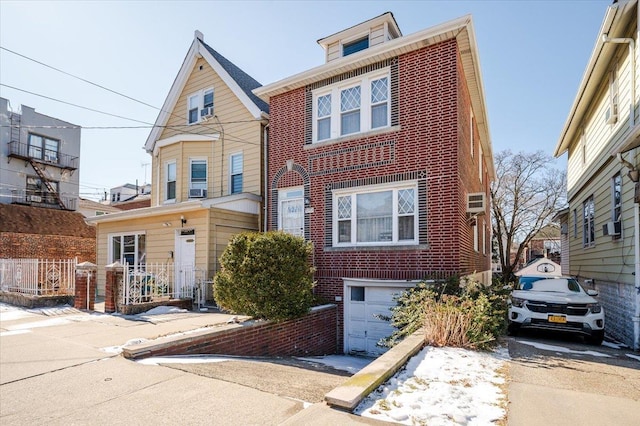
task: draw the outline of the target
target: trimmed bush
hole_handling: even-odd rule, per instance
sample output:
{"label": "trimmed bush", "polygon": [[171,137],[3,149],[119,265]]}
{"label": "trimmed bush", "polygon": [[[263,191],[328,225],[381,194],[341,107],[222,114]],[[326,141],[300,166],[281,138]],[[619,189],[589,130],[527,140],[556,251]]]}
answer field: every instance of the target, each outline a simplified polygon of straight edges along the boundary
{"label": "trimmed bush", "polygon": [[217,303],[221,308],[229,312],[277,321],[298,317],[308,312],[313,300],[313,268],[309,261],[313,249],[312,244],[299,237],[282,232],[273,231],[266,233],[244,233],[234,236],[220,258],[221,270],[214,278],[214,296]]}
{"label": "trimmed bush", "polygon": [[416,287],[406,290],[396,298],[397,305],[391,309],[392,315],[388,318],[395,329],[392,335],[380,341],[378,345],[391,347],[420,328],[424,326],[426,343],[435,346],[451,346],[484,349],[489,347],[495,342],[496,338],[504,333],[506,322],[506,303],[507,293],[499,286],[485,286],[474,281],[452,279],[441,283],[419,283]]}

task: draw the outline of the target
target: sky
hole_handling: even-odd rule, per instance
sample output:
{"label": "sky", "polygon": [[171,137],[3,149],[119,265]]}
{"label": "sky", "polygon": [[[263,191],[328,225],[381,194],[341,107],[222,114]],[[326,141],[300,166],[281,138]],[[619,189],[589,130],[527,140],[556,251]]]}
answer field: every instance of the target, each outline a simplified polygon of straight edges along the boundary
{"label": "sky", "polygon": [[[0,96],[9,100],[12,109],[18,113],[21,105],[33,107],[37,112],[82,126],[80,173],[80,197],[98,200],[111,188],[127,183],[142,184],[151,180],[151,158],[143,147],[193,39],[194,29],[204,33],[205,42],[263,84],[269,84],[324,63],[324,53],[317,40],[388,11],[392,12],[404,36],[468,14],[472,14],[479,54],[493,153],[505,150],[532,152],[538,150],[552,154],[571,107],[610,0],[420,1],[32,1],[0,1]],[[42,63],[127,96],[121,96],[51,69]],[[60,103],[48,97],[127,118],[119,118]],[[556,161],[557,167],[564,167],[566,157]]]}

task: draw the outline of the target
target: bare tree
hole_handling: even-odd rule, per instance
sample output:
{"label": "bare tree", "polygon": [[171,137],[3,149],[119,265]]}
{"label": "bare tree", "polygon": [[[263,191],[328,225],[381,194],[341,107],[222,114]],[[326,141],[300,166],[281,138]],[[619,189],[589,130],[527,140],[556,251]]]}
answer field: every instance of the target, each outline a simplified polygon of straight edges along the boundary
{"label": "bare tree", "polygon": [[[550,223],[556,212],[566,205],[566,173],[555,168],[552,157],[541,151],[533,153],[513,153],[509,150],[498,152],[495,157],[496,180],[491,184],[493,233],[496,241],[497,253],[505,282],[510,280],[525,247],[529,242],[542,228]],[[516,257],[511,261],[511,251],[517,245]]]}

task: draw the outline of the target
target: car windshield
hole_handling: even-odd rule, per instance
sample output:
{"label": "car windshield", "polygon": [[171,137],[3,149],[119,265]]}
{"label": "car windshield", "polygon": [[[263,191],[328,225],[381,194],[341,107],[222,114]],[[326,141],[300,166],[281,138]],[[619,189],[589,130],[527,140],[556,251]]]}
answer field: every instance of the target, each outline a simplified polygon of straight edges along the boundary
{"label": "car windshield", "polygon": [[519,283],[519,289],[527,291],[559,292],[566,293],[582,293],[584,292],[579,283],[575,279],[569,278],[554,278],[552,279],[546,279],[528,280]]}

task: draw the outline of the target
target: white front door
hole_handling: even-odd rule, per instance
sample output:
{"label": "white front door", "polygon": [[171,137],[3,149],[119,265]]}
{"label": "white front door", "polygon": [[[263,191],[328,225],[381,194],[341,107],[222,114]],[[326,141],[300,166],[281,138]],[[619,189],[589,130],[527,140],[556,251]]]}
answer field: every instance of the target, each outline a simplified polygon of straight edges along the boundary
{"label": "white front door", "polygon": [[404,281],[389,281],[345,279],[344,306],[344,353],[377,357],[389,349],[377,345],[380,339],[390,336],[394,330],[389,321],[380,318],[380,316],[391,317],[391,308],[397,304],[393,298],[407,288],[412,287],[415,283]]}
{"label": "white front door", "polygon": [[278,229],[297,236],[304,236],[304,190],[301,186],[294,188],[288,188],[279,190],[278,195],[279,204],[278,213]]}
{"label": "white front door", "polygon": [[175,250],[175,297],[191,297],[190,292],[194,282],[195,258],[195,234],[194,230],[181,230],[176,237]]}

